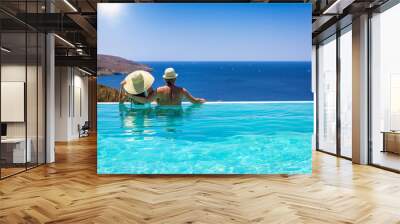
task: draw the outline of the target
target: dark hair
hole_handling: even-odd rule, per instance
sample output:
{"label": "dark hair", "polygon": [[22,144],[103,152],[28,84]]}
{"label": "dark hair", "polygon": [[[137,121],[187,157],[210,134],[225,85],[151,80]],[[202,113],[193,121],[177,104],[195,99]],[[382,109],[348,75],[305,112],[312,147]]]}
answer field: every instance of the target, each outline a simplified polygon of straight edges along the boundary
{"label": "dark hair", "polygon": [[167,86],[172,87],[174,85],[174,81],[172,80],[165,80],[167,85]]}
{"label": "dark hair", "polygon": [[174,95],[173,92],[173,88],[175,81],[175,79],[165,79],[165,81],[168,87],[170,87],[170,95],[169,93],[170,100],[172,100]]}
{"label": "dark hair", "polygon": [[143,97],[147,97],[146,96],[144,91],[143,93],[137,94],[135,96]]}

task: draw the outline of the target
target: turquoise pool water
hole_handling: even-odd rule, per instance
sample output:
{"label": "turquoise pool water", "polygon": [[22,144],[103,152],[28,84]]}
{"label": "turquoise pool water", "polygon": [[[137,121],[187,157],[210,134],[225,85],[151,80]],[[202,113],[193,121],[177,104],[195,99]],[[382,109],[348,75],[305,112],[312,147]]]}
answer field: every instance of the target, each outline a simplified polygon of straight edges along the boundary
{"label": "turquoise pool water", "polygon": [[209,103],[202,105],[195,105],[185,104],[181,107],[169,107],[163,108],[152,105],[147,107],[143,106],[132,106],[128,104],[98,104],[98,165],[97,169],[99,174],[300,174],[311,173],[311,140],[313,128],[313,102],[244,102],[242,103]]}

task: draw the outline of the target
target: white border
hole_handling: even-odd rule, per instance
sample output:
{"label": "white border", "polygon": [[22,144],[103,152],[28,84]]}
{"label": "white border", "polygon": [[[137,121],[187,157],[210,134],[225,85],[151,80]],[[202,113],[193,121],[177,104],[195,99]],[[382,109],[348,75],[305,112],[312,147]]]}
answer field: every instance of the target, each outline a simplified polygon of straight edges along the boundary
{"label": "white border", "polygon": [[[204,103],[207,104],[277,104],[290,103],[292,104],[297,103],[301,104],[302,103],[312,103],[315,101],[211,101],[209,102]],[[115,104],[119,104],[119,102],[97,102],[97,104]],[[182,102],[182,104],[192,104],[189,102]],[[155,102],[150,103],[153,105],[154,105],[158,104]],[[126,102],[123,104],[130,104],[130,102]]]}

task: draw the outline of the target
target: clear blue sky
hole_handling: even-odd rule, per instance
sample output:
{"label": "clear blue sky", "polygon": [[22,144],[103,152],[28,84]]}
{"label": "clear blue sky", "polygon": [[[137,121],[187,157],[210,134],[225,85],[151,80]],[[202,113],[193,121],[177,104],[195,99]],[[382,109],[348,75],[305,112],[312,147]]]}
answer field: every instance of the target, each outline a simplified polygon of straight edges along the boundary
{"label": "clear blue sky", "polygon": [[135,61],[311,61],[311,4],[244,3],[226,4],[181,4],[167,3],[152,4],[116,3],[99,4],[98,11],[98,53],[120,56]]}

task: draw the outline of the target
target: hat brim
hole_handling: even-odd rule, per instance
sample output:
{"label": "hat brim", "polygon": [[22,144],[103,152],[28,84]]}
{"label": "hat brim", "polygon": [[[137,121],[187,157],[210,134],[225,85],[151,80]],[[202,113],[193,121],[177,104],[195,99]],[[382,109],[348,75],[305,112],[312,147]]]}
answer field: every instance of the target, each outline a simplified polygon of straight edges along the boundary
{"label": "hat brim", "polygon": [[[123,85],[123,89],[128,93],[134,95],[140,94],[144,92],[151,87],[154,82],[154,78],[149,72],[141,70],[140,70],[133,72],[126,76],[125,79],[125,84]],[[143,84],[133,84],[132,81],[132,76],[136,75],[138,73],[142,74],[143,80]]]}
{"label": "hat brim", "polygon": [[163,78],[168,80],[169,79],[176,79],[178,77],[178,73],[177,75],[176,73],[174,77],[168,77],[165,75],[163,75]]}

